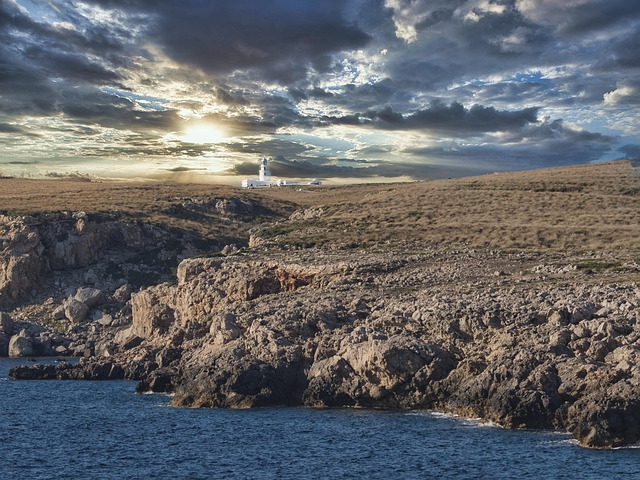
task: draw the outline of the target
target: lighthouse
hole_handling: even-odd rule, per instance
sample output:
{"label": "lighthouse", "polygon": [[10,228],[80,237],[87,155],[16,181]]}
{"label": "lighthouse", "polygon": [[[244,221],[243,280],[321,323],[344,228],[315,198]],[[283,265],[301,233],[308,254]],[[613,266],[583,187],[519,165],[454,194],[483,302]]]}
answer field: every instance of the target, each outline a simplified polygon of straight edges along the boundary
{"label": "lighthouse", "polygon": [[269,167],[269,163],[267,158],[263,156],[261,160],[259,172],[259,181],[264,182],[271,182],[271,171]]}
{"label": "lighthouse", "polygon": [[241,187],[248,188],[262,188],[274,186],[312,185],[321,185],[322,182],[316,179],[309,181],[304,181],[284,179],[280,179],[273,181],[270,167],[269,166],[269,159],[263,156],[260,161],[259,172],[258,178],[249,178],[242,180]]}

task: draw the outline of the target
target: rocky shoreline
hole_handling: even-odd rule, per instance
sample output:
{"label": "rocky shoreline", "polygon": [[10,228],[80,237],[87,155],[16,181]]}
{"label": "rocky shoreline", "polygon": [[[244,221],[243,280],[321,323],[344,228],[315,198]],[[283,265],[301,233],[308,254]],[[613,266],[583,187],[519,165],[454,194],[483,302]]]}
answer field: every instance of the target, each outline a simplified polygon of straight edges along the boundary
{"label": "rocky shoreline", "polygon": [[[638,172],[626,162],[393,186],[329,187],[311,191],[271,189],[265,192],[207,191],[198,186],[132,186],[125,203],[98,202],[109,213],[49,212],[40,205],[32,215],[0,215],[0,357],[78,356],[80,361],[16,367],[9,372],[13,379],[137,379],[137,392],[171,392],[174,406],[241,408],[275,405],[396,409],[432,409],[493,422],[508,428],[551,429],[570,432],[584,447],[608,448],[640,442],[640,258],[638,254]],[[77,195],[72,186],[47,185],[62,206]],[[123,191],[123,186],[100,185],[99,192]]]}
{"label": "rocky shoreline", "polygon": [[640,266],[633,261],[610,268],[608,258],[593,258],[588,264],[536,254],[465,249],[455,250],[413,246],[385,249],[261,253],[183,260],[177,270],[177,282],[160,284],[132,293],[126,305],[130,307],[130,324],[104,327],[91,353],[78,364],[15,367],[10,374],[13,379],[139,379],[138,391],[172,392],[174,406],[244,408],[271,405],[303,405],[315,407],[428,408],[488,420],[508,428],[555,429],[570,432],[584,447],[617,447],[640,440],[640,402],[637,397],[640,379],[640,288],[636,280]]}

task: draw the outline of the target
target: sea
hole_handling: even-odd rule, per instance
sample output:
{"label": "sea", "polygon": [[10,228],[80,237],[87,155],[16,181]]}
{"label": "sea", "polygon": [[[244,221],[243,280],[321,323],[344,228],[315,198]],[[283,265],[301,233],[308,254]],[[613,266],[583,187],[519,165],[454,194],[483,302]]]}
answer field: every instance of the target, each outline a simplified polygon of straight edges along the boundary
{"label": "sea", "polygon": [[264,408],[244,410],[173,408],[167,395],[139,395],[134,393],[136,383],[131,381],[12,381],[6,376],[9,368],[26,362],[16,359],[0,359],[0,479],[411,479],[640,479],[640,446],[610,450],[589,450],[581,448],[566,434],[534,431],[512,431],[470,420],[424,411],[384,411],[360,409]]}

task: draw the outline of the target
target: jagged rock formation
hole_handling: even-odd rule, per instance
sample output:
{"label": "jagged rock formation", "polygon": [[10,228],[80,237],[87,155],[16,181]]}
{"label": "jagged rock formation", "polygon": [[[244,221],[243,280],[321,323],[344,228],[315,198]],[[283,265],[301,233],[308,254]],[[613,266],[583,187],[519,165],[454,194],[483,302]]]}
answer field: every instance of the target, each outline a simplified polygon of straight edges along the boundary
{"label": "jagged rock formation", "polygon": [[38,234],[29,226],[23,222],[0,216],[0,222],[4,227],[4,238],[0,244],[0,306],[17,300],[28,293],[36,284],[47,264],[43,255],[45,249]]}
{"label": "jagged rock formation", "polygon": [[[490,252],[430,250],[422,254],[330,254],[314,251],[297,254],[184,260],[179,266],[177,283],[148,288],[132,295],[133,322],[112,340],[121,351],[107,361],[121,367],[123,377],[140,379],[139,391],[175,391],[174,406],[241,408],[268,405],[348,406],[383,408],[432,408],[490,420],[510,428],[552,428],[570,431],[586,447],[614,446],[640,440],[640,412],[636,395],[640,381],[640,288],[634,283],[601,282],[608,276],[582,273],[566,265],[552,273],[538,265],[540,258],[534,254],[494,255]],[[94,366],[108,360],[80,364],[78,373],[46,373],[47,378],[92,378],[92,372],[112,379],[112,368]],[[628,275],[638,274],[638,264],[627,264]],[[34,375],[13,371],[15,377]]]}
{"label": "jagged rock formation", "polygon": [[[627,163],[616,163],[544,171],[395,186],[354,186],[342,191],[330,187],[320,196],[285,190],[270,191],[260,198],[165,193],[165,187],[144,187],[148,200],[135,205],[154,218],[160,212],[182,226],[181,234],[143,222],[77,213],[40,214],[35,217],[0,217],[0,306],[12,315],[0,314],[0,355],[72,355],[85,357],[76,365],[20,367],[10,373],[15,378],[101,379],[126,378],[139,380],[137,391],[172,392],[174,406],[243,408],[264,405],[346,406],[380,408],[431,408],[489,420],[511,428],[552,428],[571,432],[585,447],[610,447],[640,441],[640,346],[637,175]],[[185,260],[204,250],[188,240],[193,229],[216,244],[215,257]],[[256,215],[268,215],[270,223],[256,221]],[[177,279],[168,273],[177,266]]]}

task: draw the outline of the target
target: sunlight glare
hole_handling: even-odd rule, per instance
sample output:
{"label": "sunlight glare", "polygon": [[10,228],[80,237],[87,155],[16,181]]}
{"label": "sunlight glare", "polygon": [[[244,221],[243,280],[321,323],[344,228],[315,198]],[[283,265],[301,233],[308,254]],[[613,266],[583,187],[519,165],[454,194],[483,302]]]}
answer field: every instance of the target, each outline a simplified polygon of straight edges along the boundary
{"label": "sunlight glare", "polygon": [[223,131],[217,126],[210,124],[201,124],[203,123],[190,126],[186,128],[181,138],[182,141],[197,144],[212,144],[221,141],[225,136]]}

